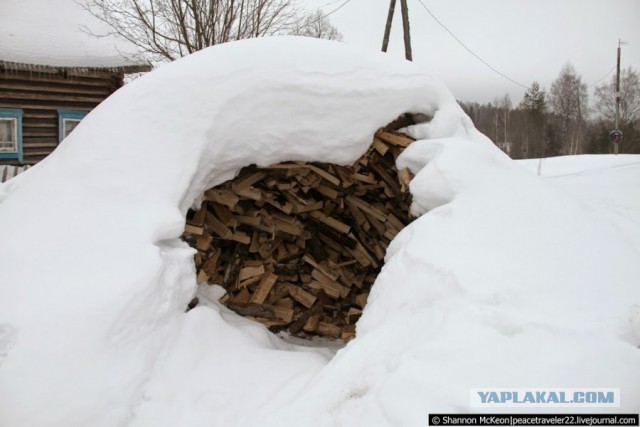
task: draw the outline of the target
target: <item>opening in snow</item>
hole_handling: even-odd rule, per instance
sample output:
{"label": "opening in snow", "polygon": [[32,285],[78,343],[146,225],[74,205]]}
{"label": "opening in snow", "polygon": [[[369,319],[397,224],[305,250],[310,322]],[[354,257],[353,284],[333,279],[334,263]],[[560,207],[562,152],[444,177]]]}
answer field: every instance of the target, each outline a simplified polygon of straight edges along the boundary
{"label": "opening in snow", "polygon": [[[222,286],[227,292],[220,300],[231,310],[262,323],[274,332],[285,330],[295,336],[320,336],[347,341],[355,337],[355,324],[365,307],[370,289],[382,267],[387,246],[397,233],[411,221],[409,210],[411,199],[407,186],[411,178],[408,170],[397,171],[395,163],[398,156],[413,140],[396,130],[416,122],[412,116],[404,115],[376,133],[369,150],[350,166],[323,163],[285,162],[262,168],[251,166],[243,168],[236,178],[205,191],[199,211],[189,211],[183,239],[196,249],[195,262],[199,281]],[[192,308],[199,303],[195,299],[188,307]]]}

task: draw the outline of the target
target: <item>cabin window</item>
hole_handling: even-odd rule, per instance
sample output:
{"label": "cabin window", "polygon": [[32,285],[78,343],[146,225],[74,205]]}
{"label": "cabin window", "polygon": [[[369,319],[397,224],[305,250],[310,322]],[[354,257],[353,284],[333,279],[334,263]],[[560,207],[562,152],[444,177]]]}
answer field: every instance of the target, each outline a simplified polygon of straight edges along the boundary
{"label": "cabin window", "polygon": [[82,111],[58,110],[59,120],[59,142],[60,142],[69,135],[86,115],[87,113]]}
{"label": "cabin window", "polygon": [[22,162],[23,160],[22,143],[22,118],[23,112],[19,109],[0,109],[0,159],[16,159]]}

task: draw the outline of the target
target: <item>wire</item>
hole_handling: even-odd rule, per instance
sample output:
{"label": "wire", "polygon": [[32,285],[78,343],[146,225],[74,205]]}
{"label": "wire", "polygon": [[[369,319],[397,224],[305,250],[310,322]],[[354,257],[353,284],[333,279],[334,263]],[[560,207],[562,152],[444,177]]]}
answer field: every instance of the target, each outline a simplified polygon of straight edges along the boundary
{"label": "wire", "polygon": [[616,65],[614,65],[608,72],[595,82],[587,87],[590,88],[595,87],[598,83],[604,79],[609,75],[616,69]]}
{"label": "wire", "polygon": [[[329,16],[343,8],[345,6],[353,0],[347,0],[335,9],[330,12],[326,13],[328,14],[323,15],[323,18],[325,18]],[[334,2],[330,3],[329,3],[321,7],[325,7],[331,4],[336,3]]]}
{"label": "wire", "polygon": [[313,9],[322,9],[329,6],[333,5],[343,0],[334,0],[319,6],[318,6]]}
{"label": "wire", "polygon": [[526,89],[530,89],[529,87],[520,83],[503,73],[498,70],[492,66],[477,54],[468,47],[448,28],[435,16],[423,2],[422,0],[418,0],[418,1],[432,18],[445,30],[466,50],[475,57],[486,66],[497,74],[514,84],[522,88]]}
{"label": "wire", "polygon": [[[320,16],[316,19],[309,23],[308,24],[312,25],[324,19],[343,8],[345,6],[350,2],[353,0],[346,0],[340,5],[335,9],[327,13]],[[314,10],[319,11],[320,11],[325,7],[329,6],[336,3],[342,0],[335,0],[318,7]]]}

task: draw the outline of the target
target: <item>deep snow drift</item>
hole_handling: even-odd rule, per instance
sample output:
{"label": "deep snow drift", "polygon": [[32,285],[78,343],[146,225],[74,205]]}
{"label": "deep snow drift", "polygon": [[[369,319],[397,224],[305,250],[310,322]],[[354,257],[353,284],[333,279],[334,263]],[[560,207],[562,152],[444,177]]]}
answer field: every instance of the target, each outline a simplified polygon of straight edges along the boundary
{"label": "deep snow drift", "polygon": [[[124,87],[93,111],[49,158],[0,188],[0,424],[57,426],[292,425],[424,425],[429,411],[469,411],[470,387],[620,387],[624,411],[640,408],[640,289],[638,285],[640,240],[628,238],[603,211],[589,207],[507,158],[476,130],[447,89],[413,64],[331,42],[293,38],[249,40],[214,47],[166,66]],[[434,119],[408,130],[420,140],[404,152],[398,163],[413,170],[414,213],[423,215],[394,239],[358,328],[358,337],[329,361],[328,352],[289,344],[215,303],[217,287],[203,289],[211,305],[183,313],[196,288],[192,250],[179,239],[188,207],[196,203],[203,190],[232,178],[242,166],[293,160],[351,163],[365,151],[375,130],[405,112],[422,113]],[[640,221],[629,221],[638,231]]]}

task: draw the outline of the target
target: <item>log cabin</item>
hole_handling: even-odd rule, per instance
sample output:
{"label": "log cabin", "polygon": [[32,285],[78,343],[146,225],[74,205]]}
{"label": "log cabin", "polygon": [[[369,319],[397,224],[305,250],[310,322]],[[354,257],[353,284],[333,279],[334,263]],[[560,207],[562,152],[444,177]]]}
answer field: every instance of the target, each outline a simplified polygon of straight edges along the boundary
{"label": "log cabin", "polygon": [[41,0],[5,0],[0,15],[0,165],[32,165],[49,155],[83,118],[90,111],[124,84],[125,74],[149,71],[152,67],[144,61],[132,59],[135,54],[131,47],[114,37],[97,37],[90,33],[104,31],[103,24],[72,0],[56,2],[56,11],[44,7]]}

